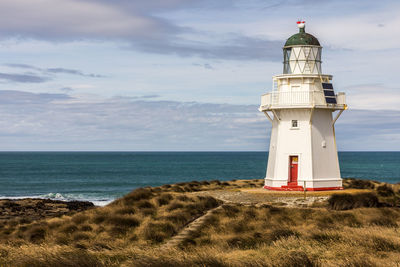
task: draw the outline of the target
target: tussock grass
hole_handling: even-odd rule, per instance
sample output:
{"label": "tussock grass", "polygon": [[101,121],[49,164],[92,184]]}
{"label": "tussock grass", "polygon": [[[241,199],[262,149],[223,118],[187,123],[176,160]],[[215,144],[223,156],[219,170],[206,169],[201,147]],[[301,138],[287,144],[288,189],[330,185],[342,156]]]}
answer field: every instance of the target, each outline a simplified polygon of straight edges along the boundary
{"label": "tussock grass", "polygon": [[59,249],[55,251],[35,248],[33,252],[39,252],[40,254],[37,253],[30,255],[24,251],[28,255],[25,257],[15,257],[12,262],[14,266],[35,267],[51,267],[55,266],[76,267],[99,267],[106,266],[98,257],[83,250],[79,249],[70,249],[63,251]]}
{"label": "tussock grass", "polygon": [[144,228],[143,235],[144,239],[148,240],[154,243],[159,243],[170,237],[176,233],[176,232],[175,228],[173,224],[169,222],[157,222],[155,223],[149,223],[145,229]]}
{"label": "tussock grass", "polygon": [[35,243],[40,243],[44,241],[47,231],[46,227],[42,225],[37,225],[35,226],[34,226],[25,233],[25,236],[30,242]]}
{"label": "tussock grass", "polygon": [[377,187],[377,191],[378,195],[382,196],[383,197],[387,197],[394,196],[395,194],[395,193],[391,186],[387,185],[388,184],[385,184],[381,185]]}
{"label": "tussock grass", "polygon": [[169,204],[169,203],[173,198],[173,196],[172,195],[168,193],[163,193],[165,194],[161,194],[159,197],[158,196],[156,200],[158,205],[161,206]]}
{"label": "tussock grass", "polygon": [[390,190],[375,182],[366,183],[350,179],[348,183],[374,192],[369,193],[332,196],[325,206],[321,205],[316,208],[292,208],[263,205],[255,207],[231,203],[225,204],[209,216],[198,230],[193,232],[178,247],[160,249],[161,245],[182,230],[186,225],[213,208],[222,204],[218,200],[194,192],[205,190],[248,188],[262,185],[262,180],[250,181],[237,180],[228,182],[218,181],[193,182],[150,188],[140,188],[107,206],[38,222],[15,220],[0,224],[0,266],[194,266],[394,266],[400,263],[400,237],[397,232],[400,219],[400,210],[384,204],[385,201],[391,201],[397,197],[398,185],[388,186]]}

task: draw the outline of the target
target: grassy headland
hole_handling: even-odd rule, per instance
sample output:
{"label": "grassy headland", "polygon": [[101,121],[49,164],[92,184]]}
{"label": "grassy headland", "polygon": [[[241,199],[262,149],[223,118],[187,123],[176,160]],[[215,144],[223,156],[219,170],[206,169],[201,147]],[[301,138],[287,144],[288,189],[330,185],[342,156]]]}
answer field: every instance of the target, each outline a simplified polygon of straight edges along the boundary
{"label": "grassy headland", "polygon": [[[334,192],[308,192],[305,201],[302,192],[286,193],[260,190],[264,180],[245,180],[224,182],[216,181],[193,182],[136,189],[125,196],[104,207],[98,207],[57,217],[33,220],[20,220],[14,219],[0,220],[0,266],[149,266],[376,266],[397,266],[400,262],[400,237],[399,233],[400,215],[400,186],[352,179],[345,179],[344,184],[345,190]],[[174,247],[166,245],[187,227],[197,223]],[[205,214],[204,221],[191,223]]]}

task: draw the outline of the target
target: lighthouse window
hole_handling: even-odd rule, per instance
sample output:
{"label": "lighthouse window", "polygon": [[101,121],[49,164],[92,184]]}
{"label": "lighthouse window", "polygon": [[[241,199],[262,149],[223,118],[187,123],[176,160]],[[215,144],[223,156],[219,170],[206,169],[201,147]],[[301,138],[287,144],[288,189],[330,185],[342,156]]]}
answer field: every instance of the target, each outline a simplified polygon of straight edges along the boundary
{"label": "lighthouse window", "polygon": [[298,128],[298,120],[292,120],[292,128]]}
{"label": "lighthouse window", "polygon": [[284,51],[284,66],[283,73],[286,74],[290,74],[292,71],[290,67],[289,61],[291,56],[292,49],[290,48],[285,48]]}

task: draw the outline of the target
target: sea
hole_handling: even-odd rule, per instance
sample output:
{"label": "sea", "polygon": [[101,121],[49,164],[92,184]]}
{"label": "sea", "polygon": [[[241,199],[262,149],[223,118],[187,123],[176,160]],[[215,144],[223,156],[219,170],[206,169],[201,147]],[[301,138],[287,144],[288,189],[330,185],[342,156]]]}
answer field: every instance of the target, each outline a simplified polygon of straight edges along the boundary
{"label": "sea", "polygon": [[[138,187],[153,186],[189,181],[247,179],[260,179],[265,177],[268,156],[268,152],[0,152],[0,198],[46,198],[69,201],[73,200],[90,201],[99,206],[105,205]],[[339,152],[339,158],[342,177],[373,180],[391,183],[400,183],[400,152]]]}

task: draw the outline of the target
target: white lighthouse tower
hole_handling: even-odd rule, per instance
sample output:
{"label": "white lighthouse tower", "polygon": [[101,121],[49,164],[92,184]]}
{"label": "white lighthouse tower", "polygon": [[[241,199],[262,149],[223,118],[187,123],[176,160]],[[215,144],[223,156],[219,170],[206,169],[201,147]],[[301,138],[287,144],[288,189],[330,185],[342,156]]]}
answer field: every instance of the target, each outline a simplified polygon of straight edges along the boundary
{"label": "white lighthouse tower", "polygon": [[317,38],[305,32],[305,21],[297,21],[299,33],[293,35],[286,42],[283,48],[283,74],[273,76],[273,87],[272,92],[262,95],[259,110],[265,114],[272,124],[269,153],[268,164],[264,188],[272,190],[304,190],[304,186],[308,191],[342,189],[342,180],[340,174],[334,127],[335,122],[346,108],[344,93],[335,94],[332,84],[332,75],[322,74],[321,67],[321,54],[322,48]]}

